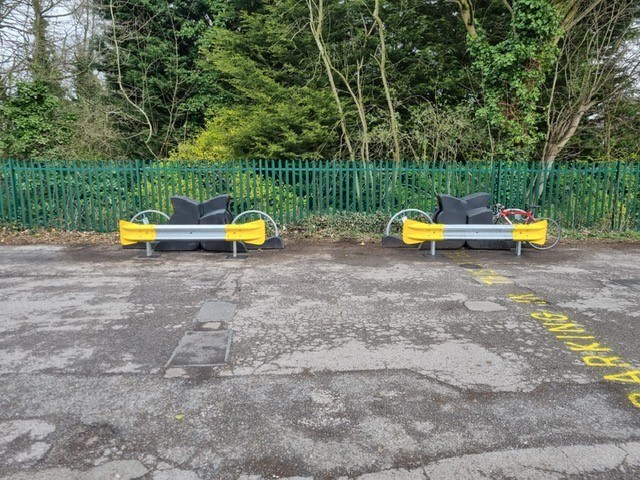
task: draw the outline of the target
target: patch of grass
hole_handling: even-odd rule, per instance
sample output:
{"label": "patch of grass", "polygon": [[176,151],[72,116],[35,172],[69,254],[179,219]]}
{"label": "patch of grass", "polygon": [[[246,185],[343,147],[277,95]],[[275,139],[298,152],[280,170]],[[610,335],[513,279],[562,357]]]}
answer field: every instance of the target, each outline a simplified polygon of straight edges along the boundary
{"label": "patch of grass", "polygon": [[[338,240],[379,240],[383,235],[390,217],[387,213],[378,212],[374,214],[347,213],[319,216],[315,215],[288,225],[284,235],[296,238],[330,238]],[[587,229],[563,230],[563,240],[614,242],[640,242],[640,232],[632,231],[612,231],[601,228]],[[394,230],[398,229],[401,225],[399,221],[394,224]]]}
{"label": "patch of grass", "polygon": [[119,243],[118,232],[105,233],[70,231],[40,228],[22,229],[13,225],[2,225],[0,228],[0,245],[31,245],[40,244],[63,245],[101,244],[106,245]]}
{"label": "patch of grass", "polygon": [[313,215],[295,223],[289,224],[287,226],[285,235],[295,238],[330,238],[342,240],[370,240],[382,238],[386,225],[390,218],[388,214],[380,212],[374,214],[350,213],[344,213],[329,215]]}
{"label": "patch of grass", "polygon": [[563,230],[563,236],[568,239],[583,240],[594,240],[616,242],[640,242],[640,231],[633,231],[629,230],[625,231],[614,231],[602,229],[577,229],[573,230]]}
{"label": "patch of grass", "polygon": [[[374,214],[350,213],[343,213],[331,215],[314,215],[287,225],[282,233],[284,237],[297,238],[327,238],[337,240],[377,241],[382,238],[390,217],[387,213],[378,212]],[[14,224],[0,225],[0,244],[10,245],[33,244],[119,244],[117,232],[106,233],[67,231],[41,228],[24,229]],[[563,237],[560,241],[591,241],[607,243],[633,243],[640,242],[640,231],[613,231],[602,228],[586,229],[563,230]],[[394,222],[394,235],[397,235],[402,222]]]}

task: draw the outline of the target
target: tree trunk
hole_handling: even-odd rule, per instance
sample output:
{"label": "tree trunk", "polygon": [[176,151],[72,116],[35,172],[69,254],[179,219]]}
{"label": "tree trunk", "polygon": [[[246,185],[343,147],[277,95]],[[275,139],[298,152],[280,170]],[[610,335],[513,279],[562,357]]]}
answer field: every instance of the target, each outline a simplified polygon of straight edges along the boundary
{"label": "tree trunk", "polygon": [[34,80],[49,83],[51,80],[48,75],[49,65],[47,42],[46,34],[47,22],[45,17],[41,0],[32,0],[31,5],[33,9],[33,51],[31,63],[31,69],[33,74]]}
{"label": "tree trunk", "polygon": [[550,124],[546,142],[543,149],[542,162],[545,168],[543,173],[537,176],[531,201],[536,204],[541,197],[547,180],[556,159],[575,133],[585,113],[597,103],[592,101],[579,107],[572,116],[563,121],[553,125]]}
{"label": "tree trunk", "polygon": [[468,35],[472,37],[476,37],[477,33],[475,27],[475,21],[473,5],[470,0],[457,0],[457,3],[460,9],[461,16],[468,34]]}
{"label": "tree trunk", "polygon": [[386,70],[386,66],[387,52],[384,31],[384,26],[379,14],[380,4],[380,0],[375,0],[375,5],[373,13],[373,16],[378,28],[379,39],[380,43],[380,55],[379,64],[380,72],[390,116],[390,124],[391,132],[394,148],[394,160],[399,163],[400,159],[400,150],[397,121],[387,77]]}
{"label": "tree trunk", "polygon": [[[333,74],[333,67],[330,59],[325,47],[322,34],[322,30],[324,19],[324,13],[323,0],[319,0],[315,6],[313,0],[307,0],[307,4],[309,11],[310,28],[321,57],[338,111],[340,118],[340,123],[344,141],[349,152],[350,160],[355,160],[355,154],[346,125],[344,111],[335,82]],[[317,13],[317,19],[316,21],[314,9]]]}

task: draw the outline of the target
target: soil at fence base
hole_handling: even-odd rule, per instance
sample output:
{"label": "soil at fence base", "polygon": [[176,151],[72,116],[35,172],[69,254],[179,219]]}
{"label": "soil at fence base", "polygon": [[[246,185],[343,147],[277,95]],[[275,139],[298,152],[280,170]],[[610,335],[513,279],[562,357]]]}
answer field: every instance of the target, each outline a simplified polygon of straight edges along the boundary
{"label": "soil at fence base", "polygon": [[[9,228],[0,226],[0,245],[36,245],[40,244],[51,245],[119,245],[119,237],[117,232],[106,233],[63,231],[51,229],[35,229],[19,231]],[[321,237],[311,235],[289,234],[285,232],[283,236],[287,247],[300,244],[309,246],[318,245],[355,245],[377,249],[380,245],[382,235],[363,238]],[[560,248],[572,245],[579,245],[589,243],[602,243],[618,245],[622,248],[639,248],[640,240],[625,238],[616,239],[606,238],[588,238],[584,239],[562,238]]]}

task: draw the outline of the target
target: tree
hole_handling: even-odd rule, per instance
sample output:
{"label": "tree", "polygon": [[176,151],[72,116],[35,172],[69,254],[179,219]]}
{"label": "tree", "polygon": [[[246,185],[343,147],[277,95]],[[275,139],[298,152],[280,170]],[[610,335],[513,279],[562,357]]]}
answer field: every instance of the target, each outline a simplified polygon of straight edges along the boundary
{"label": "tree", "polygon": [[504,158],[532,158],[545,135],[540,126],[543,116],[541,101],[545,83],[558,56],[557,42],[561,34],[561,18],[558,10],[551,0],[504,0],[504,5],[509,14],[509,29],[498,39],[492,38],[477,20],[472,2],[468,0],[457,0],[462,20],[466,29],[469,49],[472,59],[472,66],[481,76],[481,105],[478,111],[479,120],[487,122],[495,139],[496,149],[495,153]]}
{"label": "tree", "polygon": [[[623,93],[633,86],[640,63],[640,54],[630,40],[637,33],[633,23],[640,10],[640,5],[634,0],[618,0],[614,2],[575,2],[573,12],[574,22],[561,41],[561,54],[558,58],[549,95],[546,138],[541,160],[552,165],[575,134],[586,115],[591,112],[598,117],[607,119],[612,111],[607,105],[619,103]],[[612,131],[605,121],[600,137],[608,137]],[[581,19],[576,23],[575,18]]]}
{"label": "tree", "polygon": [[417,118],[413,113],[414,107],[425,101],[446,102],[464,97],[464,68],[454,68],[464,64],[465,55],[457,34],[450,35],[454,16],[437,3],[365,1],[347,2],[307,0],[309,28],[317,46],[318,58],[340,115],[341,137],[352,159],[358,150],[361,160],[391,157],[397,160],[404,156],[413,156],[411,145],[401,145],[401,139],[411,138],[412,121]]}
{"label": "tree", "polygon": [[16,93],[0,104],[0,156],[5,157],[22,158],[44,156],[57,146],[63,144],[69,139],[72,117],[64,107],[60,98],[52,93],[49,85],[40,81],[18,83]]}
{"label": "tree", "polygon": [[638,15],[638,3],[632,0],[609,2],[602,0],[502,0],[503,12],[508,12],[510,29],[502,34],[502,38],[492,40],[477,20],[472,0],[456,0],[465,29],[474,68],[481,74],[482,96],[479,116],[487,120],[497,138],[497,153],[507,157],[533,158],[538,155],[546,164],[552,164],[575,133],[581,121],[589,111],[600,103],[613,98],[629,84],[621,79],[628,78],[637,70],[637,60],[629,62],[626,47],[633,20]]}
{"label": "tree", "polygon": [[212,100],[208,112],[208,120],[205,129],[193,139],[180,146],[174,156],[227,159],[246,157],[277,158],[317,158],[329,155],[327,149],[334,149],[336,116],[329,93],[315,87],[315,82],[308,78],[308,45],[310,38],[294,34],[296,16],[289,4],[266,7],[264,11],[242,16],[238,27],[232,30],[222,27],[212,27],[203,39],[202,56],[198,64],[204,76],[217,79],[210,87],[209,95]]}
{"label": "tree", "polygon": [[580,125],[573,136],[562,150],[562,159],[582,159],[612,161],[640,161],[640,94],[635,90],[621,91],[617,97],[597,105],[592,109],[589,115],[583,118]]}
{"label": "tree", "polygon": [[102,34],[103,57],[100,69],[106,75],[108,86],[121,106],[122,114],[118,121],[118,128],[130,137],[128,154],[132,156],[164,157],[182,140],[193,134],[204,122],[205,105],[202,101],[202,91],[211,85],[203,85],[203,79],[197,67],[198,51],[198,42],[210,27],[229,21],[236,16],[236,4],[253,2],[229,2],[221,0],[193,0],[186,2],[168,2],[157,0],[110,0],[101,7],[101,13],[109,25]]}
{"label": "tree", "polygon": [[3,98],[0,104],[0,155],[21,158],[47,155],[51,149],[63,143],[69,136],[72,114],[62,86],[62,68],[66,51],[57,42],[63,42],[69,33],[65,30],[56,37],[50,31],[50,23],[69,16],[72,4],[56,0],[31,0],[3,3],[1,32],[10,52],[16,55],[14,59],[2,58],[2,67],[5,73]]}
{"label": "tree", "polygon": [[52,88],[60,88],[60,83],[67,69],[75,44],[75,29],[74,14],[82,7],[81,0],[9,0],[0,2],[0,75],[3,81],[4,93],[10,94],[18,82],[31,81],[38,81],[51,84]]}

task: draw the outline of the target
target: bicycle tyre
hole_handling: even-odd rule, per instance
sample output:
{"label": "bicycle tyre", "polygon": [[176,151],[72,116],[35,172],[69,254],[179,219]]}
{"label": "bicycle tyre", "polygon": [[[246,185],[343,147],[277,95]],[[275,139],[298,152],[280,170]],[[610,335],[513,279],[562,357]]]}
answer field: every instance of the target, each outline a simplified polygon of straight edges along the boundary
{"label": "bicycle tyre", "polygon": [[562,229],[556,221],[549,218],[542,217],[534,220],[537,221],[547,220],[547,232],[546,241],[544,245],[538,245],[531,242],[527,242],[529,246],[535,249],[540,250],[548,250],[556,246],[560,239],[562,235]]}

